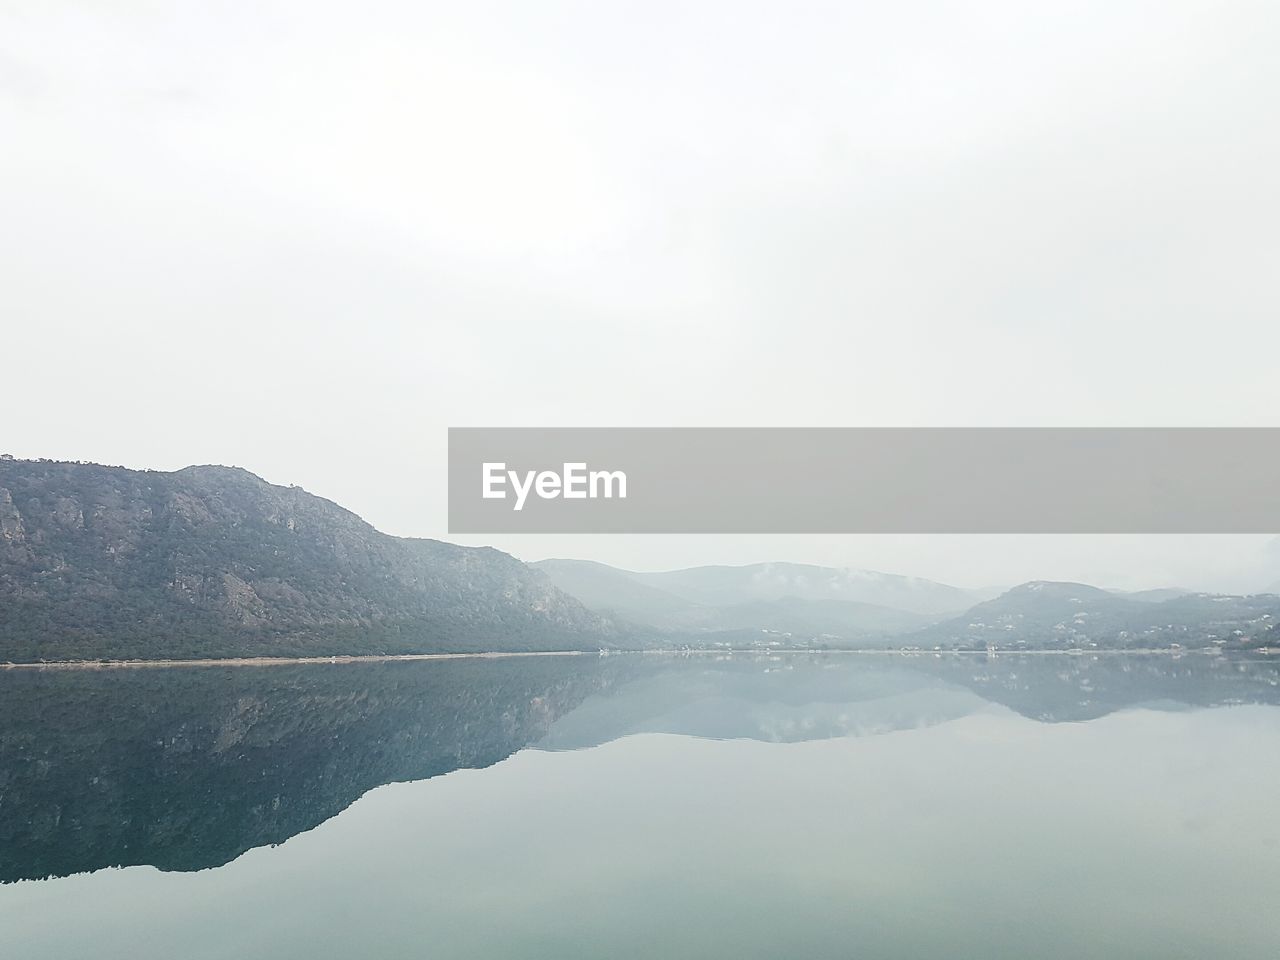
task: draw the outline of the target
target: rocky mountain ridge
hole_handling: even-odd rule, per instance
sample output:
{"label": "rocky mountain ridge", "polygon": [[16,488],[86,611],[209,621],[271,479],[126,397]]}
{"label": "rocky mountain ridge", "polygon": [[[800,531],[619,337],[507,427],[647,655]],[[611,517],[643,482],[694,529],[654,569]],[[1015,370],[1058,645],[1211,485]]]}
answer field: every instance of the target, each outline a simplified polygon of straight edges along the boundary
{"label": "rocky mountain ridge", "polygon": [[458,652],[481,650],[595,649],[618,641],[619,627],[556,588],[546,576],[493,548],[468,548],[438,541],[397,538],[383,534],[348,510],[296,487],[276,486],[238,467],[196,466],[174,472],[142,471],[93,464],[0,459],[0,660],[11,660]]}

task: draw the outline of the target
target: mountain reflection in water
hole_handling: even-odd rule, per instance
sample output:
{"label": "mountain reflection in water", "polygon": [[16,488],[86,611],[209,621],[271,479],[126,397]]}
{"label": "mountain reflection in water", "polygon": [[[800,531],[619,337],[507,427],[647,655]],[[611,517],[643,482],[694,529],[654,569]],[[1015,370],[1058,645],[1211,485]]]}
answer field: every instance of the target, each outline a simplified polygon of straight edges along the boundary
{"label": "mountain reflection in water", "polygon": [[789,654],[771,657],[627,655],[256,667],[21,671],[0,672],[0,882],[65,875],[143,863],[167,871],[194,871],[227,863],[251,848],[276,844],[325,822],[378,785],[436,777],[458,769],[488,767],[527,747],[570,751],[641,733],[788,742],[871,735],[938,724],[1001,706],[1040,722],[1086,721],[1136,705],[1165,710],[1247,703],[1275,704],[1280,697],[1280,663],[1263,658],[1240,660],[1207,656],[920,655]]}

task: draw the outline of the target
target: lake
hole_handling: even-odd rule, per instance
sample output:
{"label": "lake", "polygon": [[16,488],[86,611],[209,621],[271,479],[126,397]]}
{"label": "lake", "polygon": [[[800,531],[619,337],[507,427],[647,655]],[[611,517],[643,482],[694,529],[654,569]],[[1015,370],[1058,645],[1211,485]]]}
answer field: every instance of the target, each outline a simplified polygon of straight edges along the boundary
{"label": "lake", "polygon": [[1269,958],[1280,956],[1280,659],[1209,656],[788,654],[769,656],[631,655],[267,666],[0,671],[0,956],[16,958],[703,958]]}

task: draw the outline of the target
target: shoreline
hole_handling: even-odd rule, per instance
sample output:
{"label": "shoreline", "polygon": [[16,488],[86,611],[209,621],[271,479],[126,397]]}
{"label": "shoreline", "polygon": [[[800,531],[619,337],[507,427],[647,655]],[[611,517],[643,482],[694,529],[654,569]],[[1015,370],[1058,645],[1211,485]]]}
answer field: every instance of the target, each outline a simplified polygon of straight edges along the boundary
{"label": "shoreline", "polygon": [[240,667],[321,664],[338,664],[469,659],[493,659],[547,656],[598,656],[594,651],[523,651],[515,652],[487,651],[474,653],[407,654],[395,655],[341,655],[317,657],[239,657],[194,659],[152,660],[51,661],[18,663],[12,662],[0,663],[0,670],[45,669],[63,670],[70,669],[147,669],[173,667]]}
{"label": "shoreline", "polygon": [[0,670],[100,670],[317,665],[515,658],[637,655],[692,656],[774,656],[803,654],[898,656],[908,658],[972,655],[993,656],[1087,656],[1110,655],[1229,656],[1235,653],[1270,655],[1274,651],[1269,648],[1223,652],[1216,648],[1179,649],[1151,648],[1124,650],[1111,649],[973,650],[931,650],[884,648],[697,649],[652,648],[640,650],[485,651],[481,652],[385,655],[341,655],[314,657],[231,657],[225,658],[15,662],[0,662]]}

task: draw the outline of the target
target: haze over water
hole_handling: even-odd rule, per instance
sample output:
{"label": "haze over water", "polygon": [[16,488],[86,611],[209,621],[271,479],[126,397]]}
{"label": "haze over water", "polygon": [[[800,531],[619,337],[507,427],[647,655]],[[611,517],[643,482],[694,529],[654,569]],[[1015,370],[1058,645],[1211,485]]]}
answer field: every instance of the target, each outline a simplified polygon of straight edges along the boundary
{"label": "haze over water", "polygon": [[765,658],[627,656],[284,667],[0,673],[0,896],[0,954],[17,957],[779,957],[1276,957],[1280,947],[1273,906],[1280,887],[1280,771],[1280,664],[1205,656],[901,656],[796,654]]}

